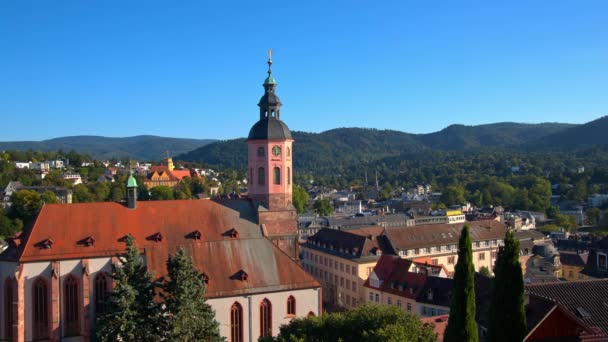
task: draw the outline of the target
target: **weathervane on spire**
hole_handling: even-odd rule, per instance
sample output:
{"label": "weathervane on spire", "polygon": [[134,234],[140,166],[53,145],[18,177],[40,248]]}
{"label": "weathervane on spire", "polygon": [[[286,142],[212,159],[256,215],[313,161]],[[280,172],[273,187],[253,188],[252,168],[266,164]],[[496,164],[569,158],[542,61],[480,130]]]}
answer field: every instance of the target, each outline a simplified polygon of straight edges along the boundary
{"label": "weathervane on spire", "polygon": [[268,68],[268,72],[267,70],[268,76],[263,84],[266,85],[271,85],[276,86],[276,82],[273,77],[272,75],[272,71],[271,67],[273,62],[272,61],[272,49],[269,49],[268,52],[268,62],[267,60]]}
{"label": "weathervane on spire", "polygon": [[272,49],[269,49],[268,52],[268,63],[267,61],[269,68],[269,72],[268,70],[269,75],[271,73],[272,57]]}

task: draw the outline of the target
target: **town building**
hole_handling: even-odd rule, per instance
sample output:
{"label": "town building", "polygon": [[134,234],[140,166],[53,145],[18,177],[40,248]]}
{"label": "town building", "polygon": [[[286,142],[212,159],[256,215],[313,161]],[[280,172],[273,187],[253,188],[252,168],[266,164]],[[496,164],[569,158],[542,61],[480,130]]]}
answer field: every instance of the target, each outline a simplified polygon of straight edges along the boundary
{"label": "town building", "polygon": [[56,196],[57,200],[61,203],[72,203],[72,189],[62,187],[54,186],[24,186],[21,182],[17,181],[11,181],[4,190],[1,195],[2,202],[6,204],[10,204],[10,199],[13,193],[23,190],[35,191],[41,194],[47,191],[53,192]]}
{"label": "town building", "polygon": [[186,177],[193,178],[200,178],[199,174],[190,170],[176,170],[171,156],[164,159],[164,164],[151,166],[149,171],[144,180],[144,184],[149,190],[157,186],[163,186],[174,187]]}
{"label": "town building", "polygon": [[414,217],[415,225],[419,226],[435,224],[449,224],[464,223],[466,219],[465,218],[465,214],[463,214],[461,210],[447,210],[436,213],[437,215],[428,216]]}
{"label": "town building", "polygon": [[[264,83],[265,94],[260,103],[260,110],[270,115],[260,117],[249,136],[250,145],[265,147],[264,155],[256,154],[250,162],[250,168],[280,168],[281,173],[256,171],[258,186],[251,191],[249,199],[217,200],[137,201],[137,181],[132,175],[128,178],[126,203],[107,202],[45,205],[36,219],[23,233],[8,240],[9,246],[0,256],[0,312],[1,318],[0,339],[23,341],[52,340],[89,341],[95,328],[95,318],[107,293],[112,286],[111,276],[112,266],[120,262],[118,258],[125,250],[124,236],[132,235],[148,268],[159,282],[165,274],[167,258],[182,247],[190,254],[207,286],[206,295],[220,325],[220,334],[232,342],[254,341],[261,337],[278,334],[278,327],[294,318],[322,314],[321,285],[297,263],[297,224],[291,198],[291,165],[285,158],[292,158],[290,149],[292,140],[287,126],[277,118],[279,103],[274,91],[276,84],[269,67],[268,77]],[[257,127],[274,127],[280,126],[285,139],[280,140],[273,128],[265,133]],[[282,145],[282,150],[277,152],[274,145]],[[269,108],[271,95],[276,101]]]}
{"label": "town building", "polygon": [[568,252],[560,251],[559,254],[560,262],[562,269],[562,278],[568,281],[584,280],[589,278],[582,272],[587,263],[589,254],[588,252],[579,253],[575,252]]}
{"label": "town building", "polygon": [[591,278],[608,278],[608,237],[604,237],[603,239],[592,243],[589,247],[590,252],[585,266],[582,273]]}

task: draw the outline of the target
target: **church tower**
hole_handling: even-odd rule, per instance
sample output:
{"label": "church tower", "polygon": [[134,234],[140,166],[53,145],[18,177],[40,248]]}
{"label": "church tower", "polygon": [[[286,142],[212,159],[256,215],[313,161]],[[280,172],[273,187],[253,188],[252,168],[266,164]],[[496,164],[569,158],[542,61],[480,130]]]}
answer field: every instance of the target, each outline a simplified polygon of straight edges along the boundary
{"label": "church tower", "polygon": [[248,152],[249,196],[257,206],[259,222],[265,235],[292,257],[297,259],[297,214],[292,204],[292,144],[294,140],[288,127],[281,119],[281,102],[275,92],[277,84],[272,74],[272,54],[269,50],[268,69],[268,75],[263,84],[265,92],[258,104],[259,108],[259,119],[251,129],[247,140]]}

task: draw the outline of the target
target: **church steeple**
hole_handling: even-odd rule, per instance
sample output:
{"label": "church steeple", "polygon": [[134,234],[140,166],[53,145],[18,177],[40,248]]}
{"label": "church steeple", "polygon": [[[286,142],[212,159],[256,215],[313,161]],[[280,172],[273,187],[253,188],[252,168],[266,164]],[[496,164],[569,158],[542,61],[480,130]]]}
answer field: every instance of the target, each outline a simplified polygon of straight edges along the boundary
{"label": "church steeple", "polygon": [[264,90],[265,88],[265,93],[260,100],[258,104],[260,108],[260,120],[269,119],[280,119],[280,111],[281,103],[279,98],[275,93],[275,91],[277,84],[272,74],[272,50],[269,50],[268,55],[268,75],[263,84]]}

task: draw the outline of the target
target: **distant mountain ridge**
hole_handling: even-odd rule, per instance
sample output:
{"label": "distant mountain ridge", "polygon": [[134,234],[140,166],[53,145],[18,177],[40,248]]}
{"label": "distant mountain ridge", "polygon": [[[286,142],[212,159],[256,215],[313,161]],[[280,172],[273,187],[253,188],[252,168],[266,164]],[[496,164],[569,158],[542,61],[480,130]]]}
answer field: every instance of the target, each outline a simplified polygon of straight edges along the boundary
{"label": "distant mountain ridge", "polygon": [[[477,149],[494,149],[501,148],[529,150],[549,145],[563,149],[576,145],[571,142],[578,136],[586,136],[580,140],[584,146],[608,144],[607,140],[596,132],[608,129],[608,118],[605,117],[583,125],[559,123],[551,123],[529,124],[506,122],[473,126],[451,125],[440,131],[426,134],[412,134],[398,131],[357,128],[339,128],[319,133],[291,132],[295,140],[294,151],[298,157],[294,159],[294,166],[302,170],[312,170],[339,165],[343,168],[359,167],[364,164],[389,158],[415,154],[427,151],[473,151]],[[245,168],[247,161],[245,138],[213,143],[176,157],[181,160],[203,162],[213,165],[235,168]]]}
{"label": "distant mountain ridge", "polygon": [[173,156],[193,150],[215,141],[211,139],[189,139],[164,137],[149,135],[138,135],[140,136],[126,137],[122,138],[97,136],[73,136],[63,137],[40,141],[32,141],[0,142],[0,150],[28,150],[53,151],[63,150],[67,152],[74,150],[80,153],[86,153],[99,160],[118,158],[130,158],[138,160],[160,160],[165,156],[164,154],[167,150]]}

